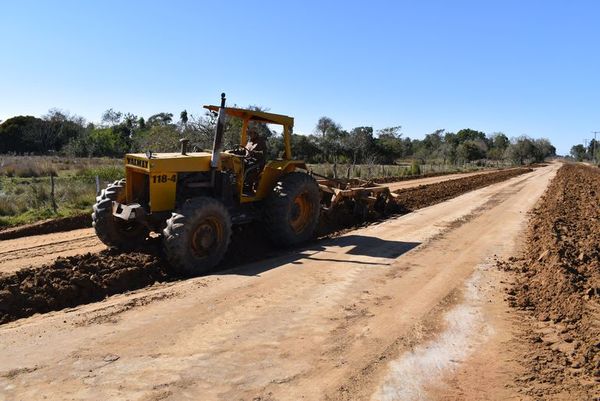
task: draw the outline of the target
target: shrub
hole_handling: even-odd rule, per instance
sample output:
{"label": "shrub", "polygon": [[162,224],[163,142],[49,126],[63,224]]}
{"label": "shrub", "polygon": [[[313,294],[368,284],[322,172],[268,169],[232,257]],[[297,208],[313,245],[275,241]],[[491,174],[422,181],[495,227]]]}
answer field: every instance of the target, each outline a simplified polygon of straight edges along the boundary
{"label": "shrub", "polygon": [[418,160],[414,159],[411,164],[409,172],[410,172],[410,175],[420,175],[421,173],[421,169]]}
{"label": "shrub", "polygon": [[76,175],[79,177],[87,178],[93,181],[97,175],[102,181],[114,181],[123,178],[125,175],[125,171],[123,166],[103,166],[101,167],[85,168],[78,170]]}

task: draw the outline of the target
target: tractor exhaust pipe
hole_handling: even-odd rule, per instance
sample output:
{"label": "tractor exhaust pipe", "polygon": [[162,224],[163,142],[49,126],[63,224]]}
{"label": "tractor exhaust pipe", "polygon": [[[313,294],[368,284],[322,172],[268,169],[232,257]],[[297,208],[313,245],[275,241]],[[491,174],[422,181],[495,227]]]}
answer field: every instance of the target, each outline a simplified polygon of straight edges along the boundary
{"label": "tractor exhaust pipe", "polygon": [[226,113],[224,109],[226,100],[225,93],[221,93],[221,103],[218,115],[216,126],[216,131],[214,139],[212,154],[211,159],[211,167],[214,171],[218,167],[220,160],[220,153],[222,149],[223,142],[223,138],[225,127],[225,115]]}

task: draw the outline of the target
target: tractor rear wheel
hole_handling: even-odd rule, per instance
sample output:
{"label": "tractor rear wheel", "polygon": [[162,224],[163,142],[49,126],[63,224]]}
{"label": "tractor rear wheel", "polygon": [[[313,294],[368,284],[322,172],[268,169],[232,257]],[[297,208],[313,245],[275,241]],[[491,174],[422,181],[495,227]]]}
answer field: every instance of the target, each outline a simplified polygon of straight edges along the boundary
{"label": "tractor rear wheel", "polygon": [[231,219],[228,211],[222,202],[208,197],[199,197],[186,202],[180,210],[172,214],[163,232],[163,240],[164,248],[167,259],[172,266],[181,273],[190,276],[204,274],[216,266],[222,259],[229,245],[231,234]]}
{"label": "tractor rear wheel", "polygon": [[320,193],[318,185],[312,176],[302,172],[292,172],[283,176],[274,187],[272,192],[265,201],[264,216],[265,227],[271,240],[278,245],[288,246],[307,241],[311,238],[317,225],[320,211]]}
{"label": "tractor rear wheel", "polygon": [[142,246],[149,234],[149,230],[144,226],[138,222],[128,222],[113,216],[113,202],[125,203],[125,194],[126,184],[125,179],[121,179],[107,186],[96,199],[96,202],[93,207],[92,220],[95,231],[99,239],[110,248],[115,248],[123,250],[129,250],[136,249]]}

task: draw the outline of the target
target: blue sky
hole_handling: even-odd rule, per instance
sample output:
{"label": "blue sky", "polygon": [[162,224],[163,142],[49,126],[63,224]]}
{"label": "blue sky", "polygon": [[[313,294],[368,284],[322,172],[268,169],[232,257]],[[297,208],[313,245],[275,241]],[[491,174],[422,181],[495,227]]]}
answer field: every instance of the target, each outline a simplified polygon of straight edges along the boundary
{"label": "blue sky", "polygon": [[98,122],[103,111],[109,108],[146,116],[162,111],[201,114],[201,104],[218,102],[220,91],[226,91],[230,103],[265,106],[274,112],[295,116],[295,132],[310,133],[319,117],[327,115],[347,129],[366,124],[376,129],[401,124],[403,134],[417,139],[441,127],[452,132],[467,127],[490,133],[500,131],[512,136],[548,137],[562,154],[600,128],[600,1],[335,1],[212,2],[190,1],[1,1],[0,44],[0,120],[22,114],[39,116],[56,107]]}

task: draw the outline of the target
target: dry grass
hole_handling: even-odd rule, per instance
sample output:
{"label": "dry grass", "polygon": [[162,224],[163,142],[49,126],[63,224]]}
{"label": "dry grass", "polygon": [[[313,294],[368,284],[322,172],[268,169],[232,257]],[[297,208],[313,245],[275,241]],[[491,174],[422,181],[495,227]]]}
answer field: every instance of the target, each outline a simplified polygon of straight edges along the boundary
{"label": "dry grass", "polygon": [[[123,162],[119,159],[97,158],[64,158],[56,156],[0,156],[0,226],[10,226],[29,223],[48,218],[71,215],[90,212],[92,206],[95,200],[96,190],[95,177],[99,176],[102,188],[109,183],[124,176]],[[50,175],[55,177],[55,199],[58,209],[55,214],[52,203]]]}
{"label": "dry grass", "polygon": [[50,176],[51,174],[58,175],[64,175],[87,170],[107,167],[110,168],[122,168],[123,164],[122,159],[98,158],[73,158],[54,156],[8,156],[4,155],[0,157],[0,176],[26,178]]}

